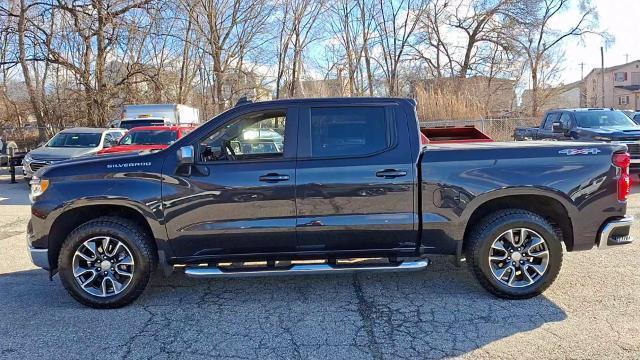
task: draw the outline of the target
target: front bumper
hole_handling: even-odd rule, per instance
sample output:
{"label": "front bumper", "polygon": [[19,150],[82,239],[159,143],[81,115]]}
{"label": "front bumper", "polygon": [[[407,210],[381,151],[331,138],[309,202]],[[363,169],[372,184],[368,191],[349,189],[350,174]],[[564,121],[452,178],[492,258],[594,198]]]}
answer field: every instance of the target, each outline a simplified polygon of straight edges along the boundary
{"label": "front bumper", "polygon": [[48,253],[48,248],[37,248],[33,246],[34,238],[34,234],[33,230],[32,221],[29,221],[27,227],[26,242],[27,248],[29,252],[32,263],[36,266],[46,270],[50,270],[50,267]]}
{"label": "front bumper", "polygon": [[50,270],[48,255],[48,249],[40,249],[29,246],[28,247],[32,263],[38,267],[46,270]]}
{"label": "front bumper", "polygon": [[605,249],[611,246],[627,244],[632,242],[633,238],[630,232],[632,224],[634,220],[633,216],[626,216],[622,218],[608,221],[603,227],[599,235],[597,244],[599,249]]}

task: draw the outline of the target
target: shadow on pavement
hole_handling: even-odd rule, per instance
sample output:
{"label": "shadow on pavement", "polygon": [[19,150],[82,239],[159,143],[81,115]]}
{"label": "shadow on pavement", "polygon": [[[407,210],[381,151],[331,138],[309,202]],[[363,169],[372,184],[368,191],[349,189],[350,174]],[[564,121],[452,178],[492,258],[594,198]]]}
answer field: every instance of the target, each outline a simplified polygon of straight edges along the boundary
{"label": "shadow on pavement", "polygon": [[[118,310],[98,311],[81,306],[68,296],[57,278],[50,283],[44,270],[34,270],[0,275],[0,333],[7,334],[0,341],[0,351],[13,350],[12,356],[33,355],[33,346],[64,350],[63,355],[74,358],[88,354],[83,342],[76,342],[78,334],[94,332],[101,340],[92,343],[92,353],[105,351],[113,357],[185,356],[198,357],[335,358],[437,358],[460,355],[501,339],[538,328],[549,322],[563,321],[566,317],[565,312],[544,296],[522,301],[508,301],[495,298],[479,287],[466,268],[458,269],[443,259],[436,258],[430,270],[418,273],[395,273],[212,280],[194,280],[177,273],[167,278],[157,275],[140,299],[131,305]],[[116,325],[117,331],[99,331],[104,323]]]}

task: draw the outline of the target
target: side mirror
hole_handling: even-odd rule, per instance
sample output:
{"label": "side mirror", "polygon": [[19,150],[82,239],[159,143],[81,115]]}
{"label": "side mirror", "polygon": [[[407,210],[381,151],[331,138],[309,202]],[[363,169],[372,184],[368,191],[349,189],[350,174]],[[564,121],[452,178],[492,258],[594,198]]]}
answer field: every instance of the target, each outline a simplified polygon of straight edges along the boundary
{"label": "side mirror", "polygon": [[194,162],[194,147],[190,145],[191,146],[184,146],[179,149],[177,154],[178,156],[178,164],[181,165],[193,164]]}
{"label": "side mirror", "polygon": [[564,133],[566,129],[565,130],[562,123],[558,121],[559,122],[553,122],[552,125],[552,131],[555,133]]}

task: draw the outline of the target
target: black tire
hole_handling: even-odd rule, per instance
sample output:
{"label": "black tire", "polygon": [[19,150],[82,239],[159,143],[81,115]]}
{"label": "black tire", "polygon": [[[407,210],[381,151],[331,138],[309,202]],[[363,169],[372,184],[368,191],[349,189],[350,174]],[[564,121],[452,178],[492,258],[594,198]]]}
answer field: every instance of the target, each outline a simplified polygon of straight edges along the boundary
{"label": "black tire", "polygon": [[[562,263],[563,251],[561,241],[551,223],[539,215],[526,210],[514,209],[508,209],[495,212],[482,219],[472,230],[467,239],[466,250],[466,260],[471,270],[481,285],[491,293],[498,297],[508,299],[525,299],[534,297],[540,294],[551,285],[559,273]],[[549,254],[547,269],[536,281],[529,285],[521,287],[512,287],[500,281],[492,272],[489,257],[493,242],[504,232],[516,228],[527,228],[533,230],[543,237]]]}
{"label": "black tire", "polygon": [[[135,222],[119,217],[100,217],[80,225],[68,235],[61,248],[58,260],[58,269],[62,284],[73,298],[84,305],[95,308],[118,308],[131,303],[141,295],[148,283],[151,275],[157,266],[157,253],[155,245],[150,236]],[[72,265],[73,257],[77,249],[87,240],[99,236],[107,236],[116,239],[125,244],[132,254],[135,265],[135,270],[127,287],[118,294],[107,297],[95,296],[83,290],[73,274]]]}

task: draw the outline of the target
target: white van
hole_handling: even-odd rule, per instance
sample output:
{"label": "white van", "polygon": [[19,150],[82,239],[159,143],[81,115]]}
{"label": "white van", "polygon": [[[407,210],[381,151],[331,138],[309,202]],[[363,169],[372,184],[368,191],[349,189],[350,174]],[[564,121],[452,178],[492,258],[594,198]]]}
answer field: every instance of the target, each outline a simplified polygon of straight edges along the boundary
{"label": "white van", "polygon": [[199,110],[195,108],[180,104],[144,104],[140,105],[125,105],[124,108],[122,119],[113,121],[110,126],[115,127],[129,129],[141,126],[156,126],[187,125],[198,126],[200,122]]}

